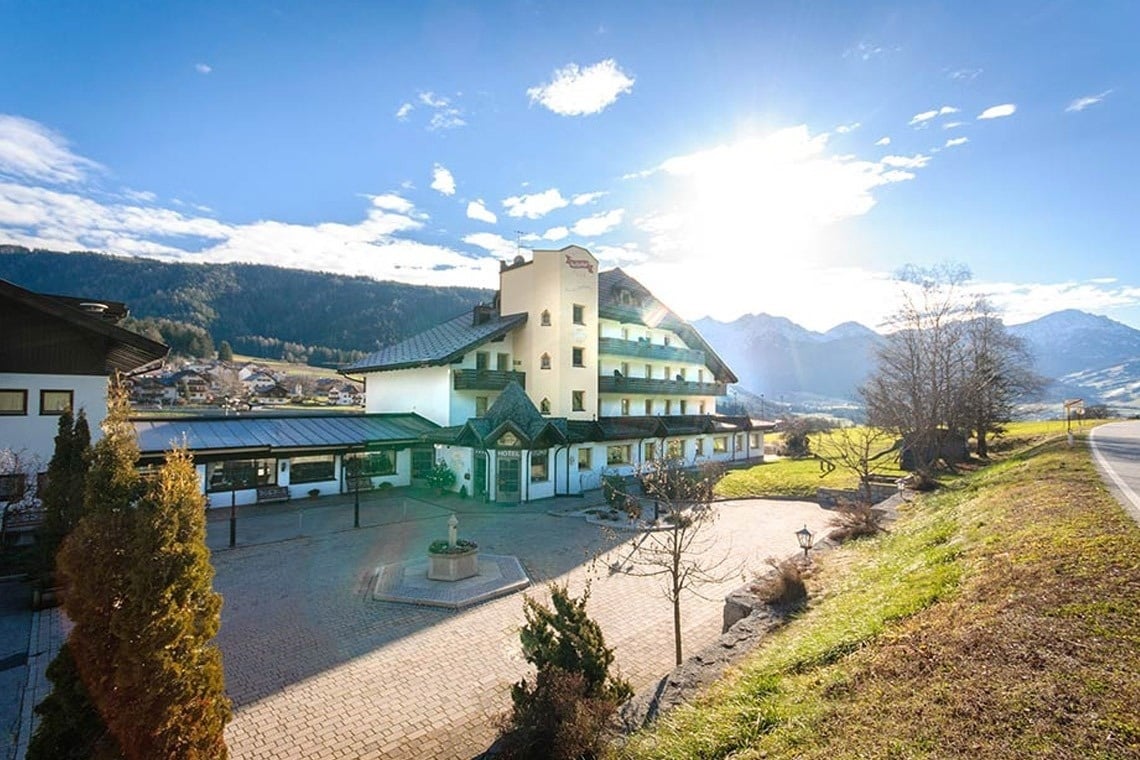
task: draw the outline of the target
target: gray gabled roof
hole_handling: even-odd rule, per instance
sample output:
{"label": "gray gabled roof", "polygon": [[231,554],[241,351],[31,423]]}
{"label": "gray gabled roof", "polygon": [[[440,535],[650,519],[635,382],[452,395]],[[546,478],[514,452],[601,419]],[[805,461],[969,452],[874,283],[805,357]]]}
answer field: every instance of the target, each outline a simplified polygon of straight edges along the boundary
{"label": "gray gabled roof", "polygon": [[142,457],[153,457],[178,445],[184,445],[194,454],[206,454],[228,452],[272,453],[291,450],[365,448],[368,444],[397,443],[409,444],[419,441],[422,435],[438,428],[436,424],[414,413],[392,414],[256,416],[239,416],[204,418],[139,419],[133,421]]}
{"label": "gray gabled roof", "polygon": [[381,349],[341,369],[341,373],[392,370],[420,367],[446,365],[462,357],[466,352],[507,333],[526,322],[527,314],[500,315],[495,313],[488,314],[485,321],[476,325],[472,311],[457,317],[393,345]]}

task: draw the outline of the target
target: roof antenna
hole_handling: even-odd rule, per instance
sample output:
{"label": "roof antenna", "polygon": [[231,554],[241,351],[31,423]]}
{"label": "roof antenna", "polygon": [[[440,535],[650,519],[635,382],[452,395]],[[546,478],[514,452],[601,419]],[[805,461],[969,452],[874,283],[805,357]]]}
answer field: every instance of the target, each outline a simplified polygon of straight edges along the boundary
{"label": "roof antenna", "polygon": [[521,253],[521,236],[524,234],[523,231],[515,230],[516,238],[516,253]]}

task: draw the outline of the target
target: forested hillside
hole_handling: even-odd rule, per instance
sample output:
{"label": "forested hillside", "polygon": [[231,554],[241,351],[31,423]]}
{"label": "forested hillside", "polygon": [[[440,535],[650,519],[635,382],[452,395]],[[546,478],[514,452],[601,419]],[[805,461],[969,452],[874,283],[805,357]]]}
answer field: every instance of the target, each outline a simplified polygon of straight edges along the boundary
{"label": "forested hillside", "polygon": [[408,336],[471,308],[474,304],[489,299],[491,291],[476,288],[432,287],[249,264],[181,264],[84,252],[64,253],[1,245],[0,250],[0,277],[33,291],[123,301],[130,307],[134,330],[161,337],[178,352],[203,356],[226,339],[238,353],[319,364],[337,364]]}

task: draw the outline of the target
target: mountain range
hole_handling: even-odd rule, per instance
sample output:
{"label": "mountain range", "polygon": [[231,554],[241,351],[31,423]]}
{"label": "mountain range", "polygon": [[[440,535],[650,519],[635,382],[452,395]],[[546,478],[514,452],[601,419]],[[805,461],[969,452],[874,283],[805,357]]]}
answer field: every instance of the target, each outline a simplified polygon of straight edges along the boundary
{"label": "mountain range", "polygon": [[[468,310],[492,296],[486,289],[423,286],[260,265],[172,263],[86,252],[60,253],[0,244],[0,277],[35,291],[127,302],[136,321],[131,327],[167,341],[173,347],[211,353],[223,339],[241,354],[333,365],[400,340]],[[884,338],[866,326],[850,321],[819,334],[782,317],[751,313],[727,323],[706,318],[695,321],[697,328],[740,378],[732,400],[752,412],[772,415],[775,408],[851,410],[856,407],[857,390],[874,368],[876,350]],[[1105,403],[1121,411],[1140,411],[1140,331],[1113,320],[1068,309],[1008,329],[1025,340],[1036,358],[1036,372],[1052,380],[1041,401],[1049,404],[1072,396]]]}

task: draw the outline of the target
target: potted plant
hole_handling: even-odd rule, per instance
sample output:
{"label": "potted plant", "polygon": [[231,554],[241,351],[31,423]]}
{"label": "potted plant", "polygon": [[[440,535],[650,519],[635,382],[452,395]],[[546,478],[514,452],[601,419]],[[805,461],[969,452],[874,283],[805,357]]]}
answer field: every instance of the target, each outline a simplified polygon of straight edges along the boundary
{"label": "potted plant", "polygon": [[426,479],[429,485],[435,489],[437,494],[442,494],[444,490],[448,490],[452,488],[456,482],[456,475],[445,462],[439,460],[428,473]]}
{"label": "potted plant", "polygon": [[317,488],[313,488],[308,490],[308,496],[312,499],[317,499],[320,495],[320,490]]}

